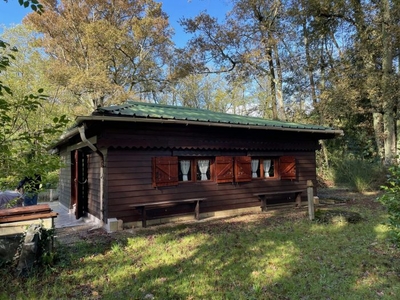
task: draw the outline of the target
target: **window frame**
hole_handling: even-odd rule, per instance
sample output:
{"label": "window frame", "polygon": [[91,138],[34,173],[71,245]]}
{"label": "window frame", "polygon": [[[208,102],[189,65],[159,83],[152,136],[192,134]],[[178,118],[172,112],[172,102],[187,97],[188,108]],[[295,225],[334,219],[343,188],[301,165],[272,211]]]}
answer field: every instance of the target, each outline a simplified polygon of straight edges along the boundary
{"label": "window frame", "polygon": [[[251,160],[255,159],[259,160],[258,171],[259,169],[259,175],[256,177],[252,177],[252,180],[278,180],[280,179],[279,168],[279,157],[275,157],[261,156],[263,157],[258,156],[254,156],[250,158],[253,159]],[[269,159],[274,162],[273,163],[273,172],[274,176],[265,177],[264,166],[263,161]]]}
{"label": "window frame", "polygon": [[[180,184],[195,183],[202,183],[213,182],[215,177],[214,174],[214,166],[215,160],[213,157],[207,156],[202,157],[196,156],[197,157],[189,156],[177,156],[178,158],[178,183]],[[201,160],[209,160],[209,167],[207,173],[209,173],[209,178],[206,180],[201,180],[197,178],[198,166],[198,161],[200,161]],[[190,161],[190,167],[188,176],[190,172],[190,180],[184,181],[180,179],[182,173],[182,177],[183,175],[182,171],[181,173],[181,168],[180,161],[184,161],[182,160],[186,160]]]}

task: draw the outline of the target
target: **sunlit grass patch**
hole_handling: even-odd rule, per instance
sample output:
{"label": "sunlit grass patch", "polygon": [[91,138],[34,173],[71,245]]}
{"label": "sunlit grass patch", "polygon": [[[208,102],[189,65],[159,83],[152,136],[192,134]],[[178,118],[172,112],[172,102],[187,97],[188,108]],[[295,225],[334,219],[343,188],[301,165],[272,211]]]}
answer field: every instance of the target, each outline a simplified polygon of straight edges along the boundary
{"label": "sunlit grass patch", "polygon": [[345,222],[323,223],[309,221],[304,213],[271,216],[265,214],[175,226],[150,228],[122,234],[117,237],[79,242],[72,247],[60,245],[58,249],[59,262],[52,272],[44,272],[23,280],[15,279],[0,270],[3,280],[0,291],[0,299],[21,298],[45,299],[247,299],[392,299],[400,286],[400,252],[387,241],[387,227],[381,224],[385,217],[385,211],[360,206],[353,209],[362,215],[363,220],[356,224]]}

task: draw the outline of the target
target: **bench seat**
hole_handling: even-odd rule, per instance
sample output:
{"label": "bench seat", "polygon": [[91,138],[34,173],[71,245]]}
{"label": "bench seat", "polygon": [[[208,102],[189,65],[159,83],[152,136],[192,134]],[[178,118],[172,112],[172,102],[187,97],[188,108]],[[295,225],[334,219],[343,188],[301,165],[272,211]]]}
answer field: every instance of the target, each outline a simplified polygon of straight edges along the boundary
{"label": "bench seat", "polygon": [[296,189],[294,190],[290,190],[278,191],[268,192],[254,193],[253,195],[258,197],[261,202],[261,208],[262,212],[267,211],[267,197],[270,196],[288,194],[294,194],[295,198],[296,207],[301,207],[301,195],[305,190],[300,189]]}
{"label": "bench seat", "polygon": [[200,202],[206,200],[206,198],[193,198],[189,199],[184,199],[168,201],[153,202],[141,203],[137,203],[129,205],[129,207],[136,209],[140,211],[142,223],[142,227],[146,227],[147,225],[147,215],[146,211],[160,208],[165,207],[175,206],[181,204],[187,203],[191,203],[195,204],[194,213],[195,219],[199,221],[200,207]]}

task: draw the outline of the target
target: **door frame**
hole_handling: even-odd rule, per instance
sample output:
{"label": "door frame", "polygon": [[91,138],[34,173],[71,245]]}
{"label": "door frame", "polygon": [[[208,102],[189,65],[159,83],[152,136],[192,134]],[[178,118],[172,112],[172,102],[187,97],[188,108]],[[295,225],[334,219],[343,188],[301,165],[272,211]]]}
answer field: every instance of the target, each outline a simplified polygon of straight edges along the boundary
{"label": "door frame", "polygon": [[88,211],[88,163],[87,154],[81,149],[77,149],[71,152],[71,205],[75,212],[76,220],[86,215]]}

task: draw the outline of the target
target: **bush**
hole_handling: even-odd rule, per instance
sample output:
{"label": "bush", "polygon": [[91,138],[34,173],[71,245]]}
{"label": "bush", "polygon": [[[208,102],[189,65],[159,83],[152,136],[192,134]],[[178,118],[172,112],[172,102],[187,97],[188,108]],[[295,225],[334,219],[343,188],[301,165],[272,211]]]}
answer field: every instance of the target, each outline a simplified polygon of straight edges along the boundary
{"label": "bush", "polygon": [[382,184],[384,184],[385,172],[386,174],[385,168],[378,162],[370,162],[372,161],[356,158],[346,158],[342,159],[336,159],[332,164],[332,179],[336,185],[346,186],[351,189],[362,193],[363,192],[371,191],[379,189]]}
{"label": "bush", "polygon": [[387,177],[387,181],[385,186],[381,186],[385,193],[382,196],[378,197],[378,201],[380,201],[387,209],[389,217],[388,218],[388,225],[390,229],[391,238],[396,244],[400,244],[400,165],[395,165],[389,168],[389,174]]}

